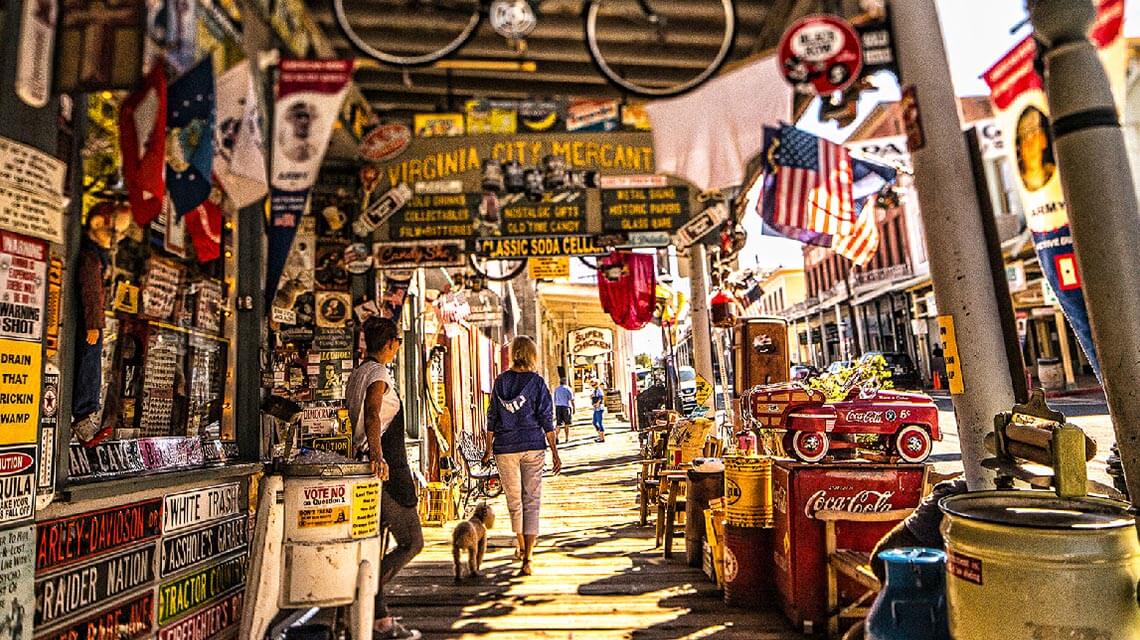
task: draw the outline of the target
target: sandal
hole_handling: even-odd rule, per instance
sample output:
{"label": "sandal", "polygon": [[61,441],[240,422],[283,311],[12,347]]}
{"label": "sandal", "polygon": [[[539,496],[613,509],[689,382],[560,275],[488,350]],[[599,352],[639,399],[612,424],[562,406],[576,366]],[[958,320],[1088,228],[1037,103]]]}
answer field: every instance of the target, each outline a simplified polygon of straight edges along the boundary
{"label": "sandal", "polygon": [[524,561],[519,571],[518,576],[532,576],[532,567],[530,561]]}

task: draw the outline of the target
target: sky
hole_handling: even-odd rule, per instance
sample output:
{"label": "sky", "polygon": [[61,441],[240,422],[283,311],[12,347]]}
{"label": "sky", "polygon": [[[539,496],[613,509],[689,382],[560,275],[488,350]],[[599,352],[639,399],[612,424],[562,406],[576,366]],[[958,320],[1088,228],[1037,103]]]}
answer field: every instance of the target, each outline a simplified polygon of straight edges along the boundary
{"label": "sky", "polygon": [[[1012,35],[1010,29],[1025,19],[1024,0],[937,0],[949,64],[956,94],[960,96],[988,95],[988,88],[980,75],[1022,39],[1031,33],[1028,24]],[[753,212],[742,222],[750,234],[748,243],[741,255],[740,264],[742,268],[757,266],[768,268],[803,265],[801,244],[795,241],[759,235],[759,220]],[[833,141],[842,142],[866,115],[880,102],[896,101],[899,96],[897,82],[891,74],[881,74],[880,90],[868,94],[860,101],[858,120],[846,129],[840,129],[834,122],[822,123],[808,118],[797,123],[803,128]],[[1125,0],[1125,34],[1131,37],[1140,36],[1140,0]],[[817,112],[818,105],[814,104],[807,110],[809,115]]]}

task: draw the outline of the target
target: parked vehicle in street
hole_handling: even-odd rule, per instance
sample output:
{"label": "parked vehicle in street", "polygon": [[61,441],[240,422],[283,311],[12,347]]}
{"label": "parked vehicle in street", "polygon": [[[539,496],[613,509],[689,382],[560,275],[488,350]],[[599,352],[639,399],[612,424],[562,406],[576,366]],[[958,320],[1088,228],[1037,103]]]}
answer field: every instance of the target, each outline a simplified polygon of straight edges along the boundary
{"label": "parked vehicle in street", "polygon": [[901,352],[886,352],[872,351],[864,354],[860,359],[860,363],[864,363],[877,356],[881,356],[886,361],[887,369],[891,375],[890,381],[895,389],[919,390],[923,387],[921,376],[908,354]]}
{"label": "parked vehicle in street", "polygon": [[837,374],[854,365],[854,361],[850,360],[838,360],[830,363],[825,371],[828,374]]}
{"label": "parked vehicle in street", "polygon": [[938,410],[932,399],[925,394],[880,389],[875,381],[853,378],[842,398],[830,403],[822,392],[794,382],[756,388],[750,395],[751,415],[757,427],[784,431],[780,440],[784,453],[805,462],[819,462],[836,449],[875,448],[908,463],[922,462],[930,455],[934,442],[942,439],[938,423]]}
{"label": "parked vehicle in street", "polygon": [[691,413],[697,406],[696,394],[697,390],[696,377],[696,373],[694,368],[690,366],[682,366],[678,368],[678,394],[681,401],[682,412],[687,415]]}
{"label": "parked vehicle in street", "polygon": [[790,374],[791,380],[799,382],[806,382],[821,375],[820,369],[810,365],[794,365],[791,367]]}

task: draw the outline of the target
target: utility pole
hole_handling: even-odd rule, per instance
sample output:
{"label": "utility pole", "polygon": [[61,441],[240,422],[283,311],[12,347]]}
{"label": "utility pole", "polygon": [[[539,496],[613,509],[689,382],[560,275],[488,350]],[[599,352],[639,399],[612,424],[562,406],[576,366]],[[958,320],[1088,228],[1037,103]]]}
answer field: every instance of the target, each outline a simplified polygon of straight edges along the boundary
{"label": "utility pole", "polygon": [[963,388],[953,399],[968,488],[978,490],[993,487],[993,473],[981,467],[981,461],[989,456],[984,445],[985,435],[993,430],[994,415],[1011,409],[1014,401],[995,291],[969,158],[958,115],[958,106],[946,55],[935,0],[908,0],[891,4],[891,16],[903,85],[914,85],[921,110],[925,147],[911,150],[919,200],[930,257],[931,273],[942,322],[953,322]]}
{"label": "utility pole", "polygon": [[1030,0],[1030,19],[1046,50],[1046,90],[1053,119],[1054,149],[1068,207],[1071,230],[1095,344],[1101,356],[1102,377],[1129,491],[1134,502],[1140,498],[1140,398],[1135,386],[1140,372],[1140,309],[1135,305],[1140,298],[1140,215],[1127,152],[1107,74],[1086,34],[1096,14],[1091,0]]}
{"label": "utility pole", "polygon": [[[696,374],[708,384],[713,385],[715,381],[712,358],[711,335],[711,325],[709,312],[708,291],[709,287],[707,251],[704,245],[699,242],[690,247],[690,284],[692,319],[693,353],[693,364]],[[708,402],[713,401],[711,393]]]}

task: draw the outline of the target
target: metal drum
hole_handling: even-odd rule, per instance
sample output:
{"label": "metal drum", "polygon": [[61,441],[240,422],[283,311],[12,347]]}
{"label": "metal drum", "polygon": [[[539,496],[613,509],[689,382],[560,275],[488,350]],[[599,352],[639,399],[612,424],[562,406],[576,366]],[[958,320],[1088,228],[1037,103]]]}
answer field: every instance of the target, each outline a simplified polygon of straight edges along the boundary
{"label": "metal drum", "polygon": [[774,516],[772,492],[772,461],[771,457],[749,456],[725,456],[725,474],[726,522],[741,527],[773,527]]}
{"label": "metal drum", "polygon": [[1099,498],[1058,498],[1054,493],[1039,491],[986,491],[945,498],[940,505],[946,516],[942,525],[947,547],[947,595],[951,637],[974,640],[1031,640],[1041,638],[1095,638],[1099,640],[1133,640],[1140,637],[1140,606],[1137,602],[1137,584],[1140,579],[1140,551],[1135,520],[1125,503]]}
{"label": "metal drum", "polygon": [[283,608],[303,605],[328,606],[351,604],[356,597],[358,569],[362,559],[376,563],[379,554],[380,484],[366,462],[341,464],[291,464],[285,466],[283,475],[284,511],[284,550],[286,571],[279,601]]}
{"label": "metal drum", "polygon": [[724,527],[724,555],[723,559],[724,577],[724,601],[728,606],[756,609],[771,601],[774,596],[772,532],[771,528],[743,527],[727,523]]}
{"label": "metal drum", "polygon": [[703,559],[703,546],[707,536],[704,512],[709,506],[709,501],[723,496],[724,484],[724,471],[705,472],[689,469],[686,492],[685,545],[688,564],[693,567],[701,567]]}

